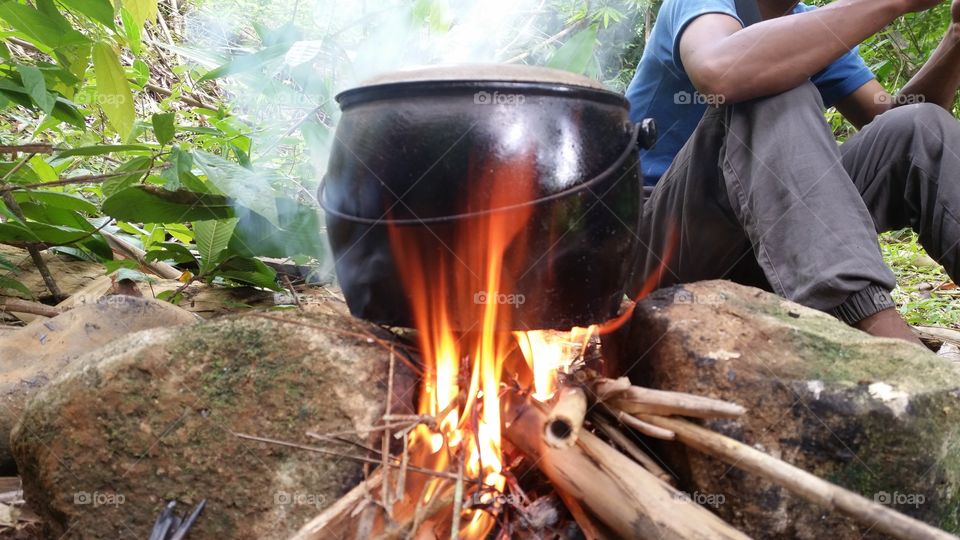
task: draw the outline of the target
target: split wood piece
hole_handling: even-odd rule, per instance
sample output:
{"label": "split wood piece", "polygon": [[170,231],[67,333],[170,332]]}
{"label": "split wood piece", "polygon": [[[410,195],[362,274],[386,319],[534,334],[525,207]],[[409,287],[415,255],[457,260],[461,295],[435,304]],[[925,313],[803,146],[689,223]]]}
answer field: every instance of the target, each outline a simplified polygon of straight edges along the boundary
{"label": "split wood piece", "polygon": [[902,540],[930,539],[957,540],[957,537],[840,487],[740,442],[683,419],[645,416],[643,420],[676,432],[679,441],[707,455],[715,457],[733,466],[758,475],[813,503],[841,512],[865,526]]}
{"label": "split wood piece", "polygon": [[666,483],[674,485],[675,479],[664,469],[648,454],[640,448],[624,433],[604,418],[595,414],[591,416],[591,422],[601,430],[608,438],[642,466]]}
{"label": "split wood piece", "polygon": [[553,487],[576,501],[620,538],[647,539],[741,539],[749,538],[693,502],[633,461],[586,430],[582,432],[576,445],[565,449],[550,448],[539,434],[547,415],[536,405],[513,393],[504,396],[504,435],[518,449],[530,458],[550,480]]}
{"label": "split wood piece", "polygon": [[0,299],[0,311],[4,311],[16,313],[23,313],[46,317],[54,317],[62,313],[61,309],[57,307],[51,306],[37,302],[14,298]]}
{"label": "split wood piece", "polygon": [[651,414],[669,416],[673,415],[700,418],[734,418],[742,416],[747,410],[743,407],[733,403],[684,393],[650,389],[637,386],[624,387],[624,379],[615,380],[601,379],[593,385],[598,398],[615,408],[633,414]]}
{"label": "split wood piece", "polygon": [[130,244],[119,237],[106,231],[99,231],[108,242],[112,248],[127,257],[136,261],[141,265],[160,277],[168,279],[179,279],[183,273],[170,265],[160,261],[155,261],[149,262],[144,259],[146,252]]}
{"label": "split wood piece", "polygon": [[554,448],[567,448],[576,443],[586,415],[587,407],[587,399],[583,388],[567,386],[558,391],[554,406],[548,415],[543,426],[543,432],[544,442]]}

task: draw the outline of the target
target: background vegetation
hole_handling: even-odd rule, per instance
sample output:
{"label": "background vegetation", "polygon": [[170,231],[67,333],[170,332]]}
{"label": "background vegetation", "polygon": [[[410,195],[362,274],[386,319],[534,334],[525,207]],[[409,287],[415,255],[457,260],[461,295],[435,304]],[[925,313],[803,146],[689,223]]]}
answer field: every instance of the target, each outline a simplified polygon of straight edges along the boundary
{"label": "background vegetation", "polygon": [[[455,0],[386,0],[379,2],[337,2],[326,0],[115,0],[1,0],[0,9],[0,242],[103,263],[104,272],[122,271],[139,278],[136,262],[115,259],[107,239],[111,234],[144,249],[148,259],[167,261],[185,272],[181,280],[277,288],[276,275],[262,258],[284,259],[315,268],[315,279],[327,279],[331,271],[315,196],[337,118],[335,92],[375,72],[415,64],[469,60],[544,64],[590,75],[622,91],[633,74],[660,2],[637,0],[533,0],[474,2]],[[867,41],[861,52],[891,92],[918,70],[946,28],[950,9],[945,5],[929,12],[906,17]],[[941,269],[924,257],[911,234],[884,235],[884,251],[904,280],[897,294],[912,322],[958,323]],[[38,294],[18,282],[16,263],[0,256],[0,287],[29,299]],[[853,131],[834,113],[830,118],[841,140]],[[47,290],[38,299],[51,303],[57,300]]]}

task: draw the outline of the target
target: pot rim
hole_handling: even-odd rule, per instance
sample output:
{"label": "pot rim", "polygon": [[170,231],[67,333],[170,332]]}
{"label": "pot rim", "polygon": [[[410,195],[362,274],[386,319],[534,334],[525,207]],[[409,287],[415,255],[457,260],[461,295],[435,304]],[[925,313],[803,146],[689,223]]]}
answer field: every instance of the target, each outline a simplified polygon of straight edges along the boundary
{"label": "pot rim", "polygon": [[622,94],[610,90],[597,81],[572,73],[544,67],[503,64],[465,64],[467,65],[434,66],[389,72],[365,81],[358,86],[341,91],[335,98],[342,110],[363,103],[384,99],[456,93],[473,93],[485,90],[506,90],[519,93],[562,96],[608,102],[628,108],[628,102]]}

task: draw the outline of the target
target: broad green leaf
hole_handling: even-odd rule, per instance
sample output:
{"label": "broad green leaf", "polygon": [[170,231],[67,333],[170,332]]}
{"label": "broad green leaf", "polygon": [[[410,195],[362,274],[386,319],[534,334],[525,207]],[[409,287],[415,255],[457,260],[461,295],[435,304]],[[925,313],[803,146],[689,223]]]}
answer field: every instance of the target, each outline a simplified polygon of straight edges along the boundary
{"label": "broad green leaf", "polygon": [[[38,183],[42,181],[40,178],[32,168],[27,166],[21,166],[11,177],[7,179],[8,182],[20,184],[27,184]],[[0,178],[4,178],[17,166],[19,162],[0,162]]]}
{"label": "broad green leaf", "polygon": [[131,144],[132,145],[100,145],[74,148],[56,152],[55,157],[59,159],[76,156],[93,156],[114,153],[131,152],[138,151],[142,152],[151,150],[148,146]]}
{"label": "broad green leaf", "polygon": [[137,261],[129,259],[122,259],[118,260],[111,260],[103,263],[107,274],[112,274],[117,271],[124,268],[131,269],[139,268],[139,264]]}
{"label": "broad green leaf", "polygon": [[19,203],[28,202],[33,202],[55,208],[78,211],[89,214],[97,214],[97,209],[95,205],[83,198],[79,196],[61,192],[45,191],[16,191],[13,196]]}
{"label": "broad green leaf", "polygon": [[182,244],[170,242],[156,244],[152,250],[148,251],[144,257],[145,261],[171,261],[177,264],[196,264],[196,259],[189,249]]}
{"label": "broad green leaf", "polygon": [[276,200],[281,227],[274,226],[264,218],[241,207],[237,209],[238,225],[230,244],[231,252],[246,256],[262,256],[280,258],[285,258],[297,255],[305,255],[315,258],[322,258],[325,252],[324,241],[322,234],[322,221],[316,208],[305,205],[286,197],[281,197]]}
{"label": "broad green leaf", "polygon": [[225,219],[234,217],[233,207],[226,197],[219,195],[197,193],[186,191],[169,191],[146,185],[137,185],[119,191],[105,200],[101,208],[104,213],[119,220],[143,223],[173,223],[187,221],[195,221]]}
{"label": "broad green leaf", "polygon": [[275,191],[271,184],[272,174],[250,170],[212,154],[198,150],[193,152],[194,161],[206,175],[209,182],[227,196],[236,200],[239,204],[259,214],[275,226],[279,227],[279,219],[275,201],[276,195]]}
{"label": "broad green leaf", "polygon": [[59,226],[33,222],[20,222],[8,221],[0,224],[0,242],[14,243],[14,244],[26,242],[43,243],[50,245],[62,245],[74,243],[90,236],[90,232],[69,227]]}
{"label": "broad green leaf", "polygon": [[126,76],[114,50],[109,44],[101,42],[93,46],[93,60],[97,91],[98,103],[103,110],[114,129],[125,139],[131,132],[135,118],[133,99]]}
{"label": "broad green leaf", "polygon": [[109,197],[115,193],[138,182],[148,174],[146,171],[149,170],[153,161],[151,157],[139,156],[131,159],[120,166],[113,172],[129,172],[130,174],[108,178],[101,185],[101,190],[104,197]]}
{"label": "broad green leaf", "polygon": [[143,23],[138,23],[126,7],[121,8],[121,19],[125,36],[132,52],[137,56],[140,55],[142,34],[141,31]]}
{"label": "broad green leaf", "polygon": [[123,0],[123,6],[130,14],[133,20],[138,27],[142,27],[146,21],[155,22],[157,14],[157,0]]}
{"label": "broad green leaf", "polygon": [[175,133],[175,125],[174,127],[175,113],[155,113],[152,117],[151,121],[156,139],[161,145],[165,145],[171,141]]}
{"label": "broad green leaf", "polygon": [[55,97],[48,92],[43,74],[36,66],[17,64],[17,71],[20,73],[23,86],[33,101],[43,112],[47,114],[51,113],[56,103]]}
{"label": "broad green leaf", "polygon": [[14,290],[23,294],[30,298],[34,296],[32,292],[22,283],[14,279],[2,276],[0,276],[0,291],[7,290],[7,289]]}
{"label": "broad green leaf", "polygon": [[26,4],[22,4],[15,0],[6,0],[0,4],[0,17],[16,30],[31,39],[36,45],[49,50],[58,49],[72,45],[77,45],[90,42],[85,36],[70,26],[62,16],[57,17],[49,13],[42,13],[36,9]]}
{"label": "broad green leaf", "polygon": [[51,225],[62,226],[89,232],[93,232],[96,228],[82,215],[78,211],[52,207],[30,201],[25,201],[20,203],[21,209],[25,217],[34,221]]}
{"label": "broad green leaf", "polygon": [[236,257],[230,259],[224,263],[218,271],[217,275],[234,281],[251,285],[275,290],[279,290],[276,280],[276,272],[259,260],[250,258],[240,258]]}
{"label": "broad green leaf", "polygon": [[104,25],[109,28],[114,29],[114,9],[109,0],[60,0],[61,3],[69,9],[79,12]]}
{"label": "broad green leaf", "polygon": [[194,222],[193,226],[197,247],[200,257],[200,276],[206,275],[217,265],[232,236],[237,223],[237,218],[222,220],[214,220]]}
{"label": "broad green leaf", "polygon": [[193,164],[193,158],[190,153],[182,150],[179,146],[175,146],[171,150],[166,162],[167,166],[163,170],[160,175],[164,180],[164,187],[169,190],[176,190],[182,187],[181,181],[185,176],[190,175]]}
{"label": "broad green leaf", "polygon": [[41,182],[51,182],[59,179],[59,174],[41,155],[37,155],[30,159],[29,164],[30,168],[36,173]]}
{"label": "broad green leaf", "polygon": [[573,36],[553,54],[548,63],[548,67],[559,69],[581,74],[586,73],[593,56],[597,43],[597,37],[598,29],[596,25],[592,25],[580,31]]}

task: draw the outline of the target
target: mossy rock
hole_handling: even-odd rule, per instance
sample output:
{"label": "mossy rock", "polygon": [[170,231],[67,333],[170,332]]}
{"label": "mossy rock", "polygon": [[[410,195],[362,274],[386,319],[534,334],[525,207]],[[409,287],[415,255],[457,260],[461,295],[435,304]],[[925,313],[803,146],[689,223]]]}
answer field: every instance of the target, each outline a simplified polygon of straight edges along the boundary
{"label": "mossy rock", "polygon": [[[389,353],[372,339],[363,339],[363,333],[379,330],[336,313],[314,313],[310,315],[248,316],[218,319],[187,328],[154,330],[138,333],[78,359],[60,378],[38,394],[29,404],[11,439],[27,498],[46,521],[49,535],[82,538],[145,538],[167,500],[178,500],[184,508],[207,498],[208,504],[192,535],[197,538],[286,538],[357,483],[362,475],[362,464],[354,460],[240,439],[238,433],[313,445],[306,432],[347,432],[361,430],[377,422],[383,411]],[[356,449],[339,447],[344,454],[356,455]]]}
{"label": "mossy rock", "polygon": [[[638,384],[729,400],[749,409],[743,419],[707,422],[709,426],[806,470],[953,533],[960,532],[960,368],[918,346],[897,340],[875,338],[845,325],[823,313],[794,304],[767,292],[714,280],[662,290],[641,302],[628,326],[606,340],[606,349]],[[790,495],[787,491],[723,463],[673,444],[659,448],[685,490],[725,501],[713,510],[748,534],[758,537],[857,539],[879,537],[877,533]]]}

